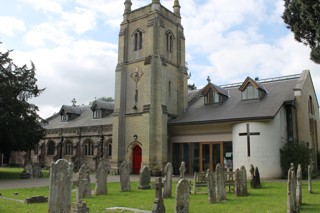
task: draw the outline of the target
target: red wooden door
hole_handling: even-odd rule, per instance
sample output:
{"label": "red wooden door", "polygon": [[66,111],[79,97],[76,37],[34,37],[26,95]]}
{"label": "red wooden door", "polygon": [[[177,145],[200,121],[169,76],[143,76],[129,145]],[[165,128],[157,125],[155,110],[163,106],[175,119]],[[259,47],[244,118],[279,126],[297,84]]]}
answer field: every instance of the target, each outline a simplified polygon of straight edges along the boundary
{"label": "red wooden door", "polygon": [[140,146],[135,146],[133,149],[133,164],[132,162],[133,168],[133,174],[139,174],[140,169],[141,167],[142,155],[142,151]]}

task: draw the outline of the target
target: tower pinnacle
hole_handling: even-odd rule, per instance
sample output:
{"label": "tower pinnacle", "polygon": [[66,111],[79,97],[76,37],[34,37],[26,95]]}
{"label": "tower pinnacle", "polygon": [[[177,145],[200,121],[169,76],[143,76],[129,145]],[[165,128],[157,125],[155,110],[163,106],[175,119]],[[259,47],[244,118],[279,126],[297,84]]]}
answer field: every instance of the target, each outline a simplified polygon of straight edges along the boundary
{"label": "tower pinnacle", "polygon": [[179,0],[175,0],[174,3],[173,7],[174,11],[174,13],[178,16],[180,16],[180,9],[181,7],[179,3]]}
{"label": "tower pinnacle", "polygon": [[131,0],[125,0],[124,5],[125,5],[124,16],[124,21],[127,20],[127,17],[130,12],[131,12],[131,7],[132,3]]}
{"label": "tower pinnacle", "polygon": [[151,7],[153,11],[158,10],[160,10],[160,0],[152,0],[152,6]]}

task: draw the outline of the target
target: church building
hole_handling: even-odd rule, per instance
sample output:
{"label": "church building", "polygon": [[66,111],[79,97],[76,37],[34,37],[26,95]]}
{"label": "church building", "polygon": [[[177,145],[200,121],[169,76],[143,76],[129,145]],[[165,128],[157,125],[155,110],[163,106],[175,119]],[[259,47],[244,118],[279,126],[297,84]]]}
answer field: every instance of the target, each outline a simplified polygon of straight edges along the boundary
{"label": "church building", "polygon": [[109,158],[113,172],[117,173],[119,165],[124,160],[128,162],[133,174],[138,174],[141,166],[148,166],[154,175],[160,174],[167,162],[171,162],[177,174],[181,161],[185,162],[188,174],[214,169],[218,162],[225,168],[229,166],[234,169],[239,168],[243,165],[249,170],[250,163],[258,167],[262,178],[281,178],[280,149],[287,143],[304,142],[312,151],[311,163],[317,168],[317,156],[320,140],[319,105],[309,70],[303,71],[299,74],[265,79],[247,77],[243,82],[217,86],[208,76],[206,87],[188,92],[188,74],[185,59],[185,39],[183,27],[181,23],[180,4],[179,0],[172,0],[173,6],[172,11],[162,6],[160,0],[151,0],[150,4],[134,10],[131,9],[133,0],[125,0],[123,19],[120,27],[117,65],[115,69],[115,91],[114,104],[97,100],[90,106],[78,106],[74,103],[70,106],[64,105],[58,114],[49,118],[44,126],[46,135],[32,156],[44,166],[50,166],[51,162],[60,158],[65,158],[77,164],[85,162],[94,170],[101,158]]}

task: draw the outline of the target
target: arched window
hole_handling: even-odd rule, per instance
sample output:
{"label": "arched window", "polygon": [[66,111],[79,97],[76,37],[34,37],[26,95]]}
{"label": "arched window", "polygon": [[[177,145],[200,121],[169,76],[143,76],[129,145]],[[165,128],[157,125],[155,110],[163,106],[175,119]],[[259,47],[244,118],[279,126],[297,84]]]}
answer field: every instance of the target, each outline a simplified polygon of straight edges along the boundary
{"label": "arched window", "polygon": [[83,145],[84,151],[85,152],[83,152],[85,156],[89,156],[94,154],[94,145],[92,141],[88,140],[86,140]]}
{"label": "arched window", "polygon": [[65,155],[72,155],[73,153],[73,145],[71,141],[67,141],[65,144],[64,151],[65,149]]}
{"label": "arched window", "polygon": [[173,47],[173,35],[170,31],[166,33],[166,48],[167,52],[170,52],[171,54]]}
{"label": "arched window", "polygon": [[309,114],[313,115],[314,113],[314,109],[313,105],[312,98],[313,97],[309,96],[308,106],[308,110]]}
{"label": "arched window", "polygon": [[55,145],[54,141],[49,141],[47,147],[47,155],[54,155],[55,149]]}
{"label": "arched window", "polygon": [[137,30],[134,35],[134,50],[137,50],[142,49],[142,44],[143,40],[142,36],[142,32],[141,30]]}

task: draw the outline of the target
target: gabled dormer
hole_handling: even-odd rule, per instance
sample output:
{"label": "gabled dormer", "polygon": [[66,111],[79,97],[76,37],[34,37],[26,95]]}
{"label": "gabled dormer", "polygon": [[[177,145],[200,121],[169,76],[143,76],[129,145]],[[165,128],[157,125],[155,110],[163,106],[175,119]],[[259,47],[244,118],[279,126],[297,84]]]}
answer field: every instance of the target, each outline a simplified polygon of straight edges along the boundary
{"label": "gabled dormer", "polygon": [[82,112],[82,110],[79,106],[71,105],[73,106],[63,105],[59,112],[59,113],[61,117],[61,121],[63,122],[67,122],[72,120],[80,116]]}
{"label": "gabled dormer", "polygon": [[214,84],[212,84],[210,79],[208,76],[208,84],[203,89],[201,94],[204,98],[204,103],[207,104],[216,104],[223,103],[228,97],[228,91]]}
{"label": "gabled dormer", "polygon": [[102,118],[107,116],[111,114],[113,111],[114,106],[113,102],[108,102],[100,100],[95,100],[92,104],[91,109],[93,113],[93,118],[96,119]]}
{"label": "gabled dormer", "polygon": [[263,98],[266,94],[267,93],[264,87],[254,80],[249,77],[246,78],[246,79],[240,87],[239,89],[241,92],[241,96],[242,100],[250,100],[257,99],[259,100]]}

